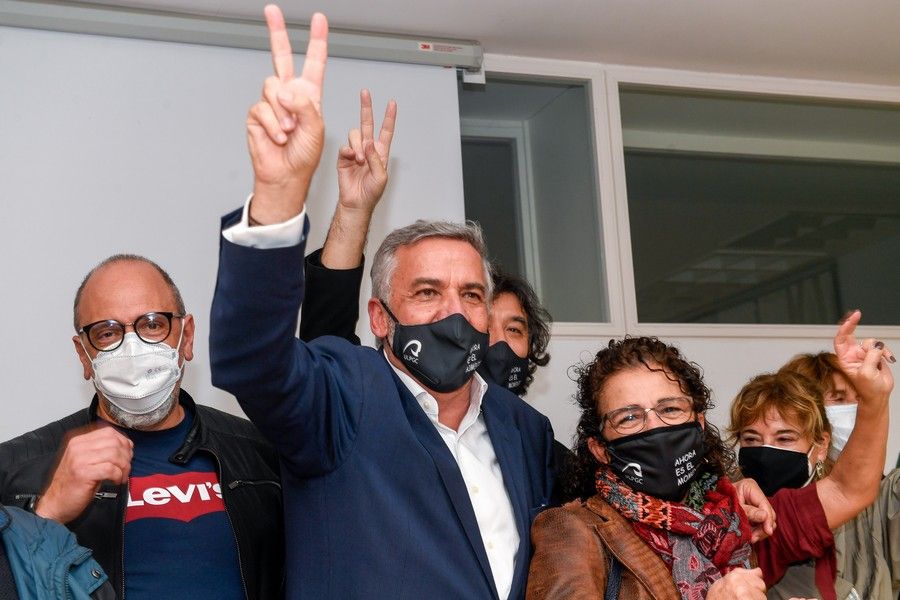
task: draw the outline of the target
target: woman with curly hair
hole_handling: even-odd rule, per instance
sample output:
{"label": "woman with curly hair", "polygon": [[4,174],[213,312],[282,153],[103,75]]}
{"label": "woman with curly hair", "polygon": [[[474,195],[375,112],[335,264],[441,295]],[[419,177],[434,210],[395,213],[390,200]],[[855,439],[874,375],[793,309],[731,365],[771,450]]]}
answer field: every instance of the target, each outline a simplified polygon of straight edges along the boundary
{"label": "woman with curly hair", "polygon": [[[612,342],[579,372],[578,399],[582,410],[576,449],[578,467],[574,485],[583,499],[540,514],[532,529],[534,552],[528,584],[529,599],[631,598],[682,599],[765,598],[765,589],[776,582],[790,563],[810,557],[827,530],[849,520],[873,498],[884,461],[887,432],[888,397],[893,381],[881,358],[890,351],[870,341],[859,347],[852,334],[861,315],[855,311],[840,326],[834,344],[843,366],[866,401],[861,404],[856,427],[867,439],[848,443],[847,467],[835,466],[833,476],[810,487],[813,493],[784,495],[785,501],[773,502],[779,525],[771,537],[754,542],[739,492],[727,477],[735,458],[715,428],[704,417],[712,403],[698,367],[686,361],[676,349],[653,338],[630,338]],[[834,598],[834,588],[821,590],[823,598]],[[852,480],[844,475],[852,463],[854,470]]]}

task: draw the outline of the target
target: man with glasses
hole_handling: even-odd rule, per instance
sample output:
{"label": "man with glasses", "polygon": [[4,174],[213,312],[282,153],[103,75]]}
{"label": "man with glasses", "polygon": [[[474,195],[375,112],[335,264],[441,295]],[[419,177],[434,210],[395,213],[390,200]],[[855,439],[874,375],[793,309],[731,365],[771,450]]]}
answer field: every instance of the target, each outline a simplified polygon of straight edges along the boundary
{"label": "man with glasses", "polygon": [[193,358],[194,322],[170,276],[151,260],[130,254],[109,257],[88,273],[77,291],[74,304],[74,346],[83,367],[84,378],[92,380],[96,393],[90,407],[0,445],[0,488],[3,504],[16,505],[67,525],[82,545],[90,548],[111,579],[120,598],[277,598],[281,593],[283,573],[283,530],[279,470],[274,452],[250,422],[198,404],[180,386],[185,364]]}

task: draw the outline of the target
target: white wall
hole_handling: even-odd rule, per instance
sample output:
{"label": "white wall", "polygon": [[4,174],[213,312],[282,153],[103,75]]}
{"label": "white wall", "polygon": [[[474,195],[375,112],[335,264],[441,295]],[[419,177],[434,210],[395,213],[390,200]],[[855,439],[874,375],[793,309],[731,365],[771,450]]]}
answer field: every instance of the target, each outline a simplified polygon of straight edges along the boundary
{"label": "white wall", "polygon": [[[272,65],[267,52],[70,34],[0,27],[0,178],[4,192],[0,261],[3,358],[0,362],[0,380],[4,381],[6,410],[0,424],[0,441],[85,407],[93,390],[83,379],[72,341],[72,297],[85,272],[108,255],[126,251],[147,255],[172,273],[197,321],[194,361],[187,368],[184,386],[200,402],[238,412],[233,399],[210,386],[207,345],[209,308],[216,274],[219,216],[242,204],[250,190],[252,176],[246,148],[244,124],[247,109],[257,98]],[[398,126],[392,156],[392,183],[370,237],[377,242],[390,230],[420,217],[460,220],[463,216],[458,107],[454,70],[351,60],[330,60],[324,103],[328,141],[308,206],[312,225],[311,248],[322,243],[336,197],[335,155],[349,128],[358,124],[358,89],[371,88],[379,116],[389,97],[398,99]],[[142,227],[148,214],[162,214],[165,225],[160,231]]]}

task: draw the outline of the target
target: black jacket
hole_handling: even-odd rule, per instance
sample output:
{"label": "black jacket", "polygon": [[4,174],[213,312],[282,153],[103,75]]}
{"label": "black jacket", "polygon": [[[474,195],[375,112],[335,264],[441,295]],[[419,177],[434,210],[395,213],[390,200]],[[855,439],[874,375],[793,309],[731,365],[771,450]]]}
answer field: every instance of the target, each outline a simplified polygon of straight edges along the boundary
{"label": "black jacket", "polygon": [[[236,538],[242,576],[248,600],[279,598],[282,594],[284,550],[282,504],[279,468],[275,452],[250,422],[212,408],[197,405],[183,389],[178,401],[196,416],[182,446],[169,459],[172,463],[185,464],[197,451],[209,454],[217,464],[224,504]],[[35,501],[49,483],[61,448],[67,435],[74,430],[88,426],[96,420],[97,399],[96,395],[91,406],[50,424],[0,444],[0,502],[32,510]],[[123,563],[124,543],[124,517],[127,500],[126,487],[104,483],[96,495],[94,500],[78,518],[68,524],[80,544],[89,548],[109,576],[120,596],[124,595]]]}

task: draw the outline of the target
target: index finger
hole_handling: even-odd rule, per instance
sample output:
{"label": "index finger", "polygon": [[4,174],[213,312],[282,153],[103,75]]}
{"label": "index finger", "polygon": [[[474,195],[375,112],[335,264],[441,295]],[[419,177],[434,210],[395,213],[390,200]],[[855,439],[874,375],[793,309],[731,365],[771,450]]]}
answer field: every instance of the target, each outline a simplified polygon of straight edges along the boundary
{"label": "index finger", "polygon": [[379,141],[387,151],[389,151],[394,133],[397,111],[397,103],[393,100],[389,100],[382,123],[379,135]]}
{"label": "index finger", "polygon": [[284,82],[294,79],[293,56],[289,38],[282,12],[277,5],[269,4],[264,9],[270,41],[270,46],[274,70],[277,77]]}
{"label": "index finger", "polygon": [[854,310],[840,323],[834,339],[834,346],[835,352],[839,355],[841,354],[840,350],[848,346],[852,346],[856,344],[855,334],[854,336],[855,329],[861,318],[861,314],[859,310]]}
{"label": "index finger", "polygon": [[323,85],[325,68],[327,60],[327,48],[328,24],[325,15],[321,13],[315,13],[312,18],[310,26],[309,40],[305,57],[301,78],[311,84],[319,96],[311,99],[317,103],[321,102],[321,92]]}

